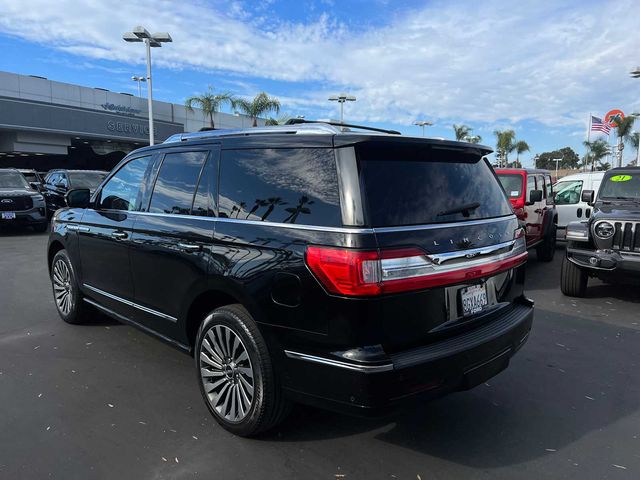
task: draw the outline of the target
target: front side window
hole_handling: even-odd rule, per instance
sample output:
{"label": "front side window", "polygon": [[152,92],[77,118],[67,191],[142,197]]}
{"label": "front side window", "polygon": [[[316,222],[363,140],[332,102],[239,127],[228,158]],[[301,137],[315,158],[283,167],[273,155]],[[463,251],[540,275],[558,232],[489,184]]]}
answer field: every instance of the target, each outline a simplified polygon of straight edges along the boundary
{"label": "front side window", "polygon": [[203,164],[208,154],[207,150],[194,152],[178,152],[166,154],[156,180],[150,204],[149,211],[153,213],[180,214],[190,214],[194,194]]}
{"label": "front side window", "polygon": [[531,191],[536,190],[536,183],[535,176],[529,175],[527,178],[526,199],[528,203],[530,200],[530,195]]}
{"label": "front side window", "polygon": [[150,164],[151,156],[146,156],[134,159],[125,164],[121,169],[108,180],[102,189],[100,194],[99,207],[102,209],[110,209],[131,211],[137,209],[142,184],[147,170]]}
{"label": "front side window", "polygon": [[230,150],[222,152],[220,171],[219,215],[224,218],[297,224],[327,226],[341,226],[342,222],[335,157],[332,149],[311,148],[307,149],[264,149]]}
{"label": "front side window", "polygon": [[556,192],[555,201],[556,205],[567,205],[576,204],[580,201],[580,197],[583,183],[581,180],[575,180],[571,181],[562,181],[556,184]]}

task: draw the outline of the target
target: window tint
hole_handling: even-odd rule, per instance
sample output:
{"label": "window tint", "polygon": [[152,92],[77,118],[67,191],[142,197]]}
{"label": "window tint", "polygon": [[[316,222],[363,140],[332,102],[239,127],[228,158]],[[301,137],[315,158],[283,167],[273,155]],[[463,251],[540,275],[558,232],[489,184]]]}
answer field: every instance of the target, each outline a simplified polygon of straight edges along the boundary
{"label": "window tint", "polygon": [[523,181],[523,176],[518,174],[506,174],[500,173],[498,177],[506,193],[509,198],[517,198],[521,197],[522,193]]}
{"label": "window tint", "polygon": [[556,205],[563,205],[576,204],[580,201],[580,197],[583,183],[581,180],[575,180],[573,181],[562,181],[556,184],[556,189],[557,193],[555,199]]}
{"label": "window tint", "polygon": [[192,211],[193,215],[214,217],[215,215],[215,198],[217,171],[217,163],[214,158],[214,154],[210,154],[204,167],[201,174],[193,204]]}
{"label": "window tint", "polygon": [[451,150],[439,150],[421,146],[398,146],[372,142],[357,146],[356,150],[366,199],[368,223],[375,227],[398,226],[460,221],[495,217],[512,214],[512,209],[489,164],[477,154]]}
{"label": "window tint", "polygon": [[151,156],[146,156],[134,159],[125,164],[103,187],[100,194],[100,208],[105,209],[128,210],[134,210],[137,208],[138,198],[145,173],[149,167]]}
{"label": "window tint", "polygon": [[220,170],[219,215],[223,217],[275,222],[327,226],[338,226],[342,224],[335,157],[332,149],[250,149],[252,150],[223,151]]}
{"label": "window tint", "polygon": [[69,172],[69,179],[73,188],[86,188],[92,190],[96,189],[105,177],[106,175],[105,173],[88,171],[84,172],[80,171],[81,172]]}
{"label": "window tint", "polygon": [[195,152],[179,152],[166,154],[162,163],[154,188],[149,209],[153,213],[182,214],[190,214],[194,194],[202,166],[209,152],[203,151]]}

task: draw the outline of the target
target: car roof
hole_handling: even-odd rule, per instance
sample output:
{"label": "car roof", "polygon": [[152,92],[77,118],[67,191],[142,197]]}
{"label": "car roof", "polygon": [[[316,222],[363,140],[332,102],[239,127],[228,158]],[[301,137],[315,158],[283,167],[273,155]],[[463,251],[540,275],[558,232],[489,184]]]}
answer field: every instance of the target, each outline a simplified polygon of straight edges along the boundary
{"label": "car roof", "polygon": [[558,179],[558,182],[567,181],[581,180],[585,180],[591,178],[598,178],[598,177],[602,178],[606,172],[602,171],[598,171],[594,172],[583,172],[570,175]]}
{"label": "car roof", "polygon": [[107,171],[99,170],[76,169],[75,169],[53,169],[49,171],[48,170],[47,174],[58,172],[80,172],[99,173],[108,173]]}
{"label": "car roof", "polygon": [[496,168],[495,171],[497,173],[518,173],[539,174],[550,174],[549,170],[542,169],[522,168]]}

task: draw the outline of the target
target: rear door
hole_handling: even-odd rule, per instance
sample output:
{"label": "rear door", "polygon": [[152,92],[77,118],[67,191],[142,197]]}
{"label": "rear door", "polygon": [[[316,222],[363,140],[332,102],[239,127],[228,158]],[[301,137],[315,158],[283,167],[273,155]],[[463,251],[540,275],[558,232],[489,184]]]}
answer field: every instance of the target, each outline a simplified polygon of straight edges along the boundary
{"label": "rear door", "polygon": [[134,218],[133,213],[139,208],[144,192],[145,182],[152,164],[152,155],[133,158],[119,168],[117,172],[105,183],[95,199],[94,207],[86,209],[78,228],[79,248],[84,289],[101,303],[115,311],[130,317],[129,303],[134,297],[134,289],[131,275],[129,255]]}
{"label": "rear door", "polygon": [[[498,255],[510,255],[518,222],[490,165],[477,154],[454,150],[440,150],[416,147],[383,146],[372,142],[356,146],[366,224],[374,229],[379,247],[390,258],[416,248],[424,252],[432,259],[433,269],[447,270],[449,266],[457,267],[467,265],[471,262],[480,269]],[[505,294],[513,277],[508,273],[501,273],[493,276],[465,281],[464,277],[445,287],[434,287],[422,291],[386,297],[378,305],[389,319],[385,335],[390,345],[409,335],[416,344],[443,329],[446,324],[459,322],[463,317],[471,322],[483,308],[495,308],[505,300]],[[486,302],[479,311],[464,313],[466,300],[473,297],[477,291],[486,292]],[[398,269],[404,268],[402,262],[398,262]]]}
{"label": "rear door", "polygon": [[167,336],[174,338],[178,332],[176,324],[183,307],[198,290],[206,280],[210,249],[215,225],[212,219],[216,210],[214,202],[217,179],[219,147],[210,148],[170,150],[160,158],[157,176],[146,208],[137,215],[132,237],[131,268],[135,290],[135,302],[139,307],[135,315],[139,322]]}

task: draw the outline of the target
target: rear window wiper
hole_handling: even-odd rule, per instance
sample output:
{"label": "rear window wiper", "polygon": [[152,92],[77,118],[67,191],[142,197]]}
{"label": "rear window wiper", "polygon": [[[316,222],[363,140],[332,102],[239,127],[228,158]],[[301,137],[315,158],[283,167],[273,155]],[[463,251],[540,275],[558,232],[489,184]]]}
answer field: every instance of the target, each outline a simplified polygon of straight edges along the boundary
{"label": "rear window wiper", "polygon": [[465,204],[451,209],[439,212],[436,216],[444,216],[458,213],[462,213],[463,216],[466,217],[470,216],[471,212],[476,209],[481,205],[479,202],[473,202],[471,203]]}

